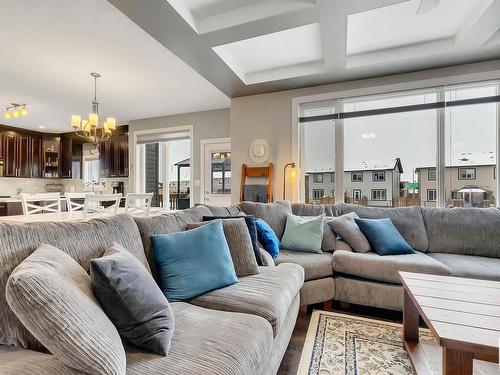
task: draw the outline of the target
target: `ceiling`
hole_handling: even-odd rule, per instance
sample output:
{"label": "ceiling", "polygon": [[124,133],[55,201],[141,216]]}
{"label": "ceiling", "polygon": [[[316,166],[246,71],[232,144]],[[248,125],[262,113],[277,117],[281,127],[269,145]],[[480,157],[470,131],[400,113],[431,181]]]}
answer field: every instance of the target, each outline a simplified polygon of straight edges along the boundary
{"label": "ceiling", "polygon": [[421,70],[500,58],[500,0],[257,0],[149,0],[146,6],[135,0],[108,0],[159,42],[182,59],[228,96],[233,97]]}
{"label": "ceiling", "polygon": [[[135,119],[229,107],[229,98],[197,72],[153,38],[107,1],[103,0],[1,0],[0,5],[0,43],[2,50],[0,61],[0,105],[2,109],[0,123],[29,129],[58,132],[70,131],[70,114],[88,115],[93,94],[93,80],[89,73],[98,72],[103,76],[98,81],[98,97],[101,117],[114,116],[121,125]],[[6,120],[3,116],[3,109],[12,102],[28,103],[29,116]]]}

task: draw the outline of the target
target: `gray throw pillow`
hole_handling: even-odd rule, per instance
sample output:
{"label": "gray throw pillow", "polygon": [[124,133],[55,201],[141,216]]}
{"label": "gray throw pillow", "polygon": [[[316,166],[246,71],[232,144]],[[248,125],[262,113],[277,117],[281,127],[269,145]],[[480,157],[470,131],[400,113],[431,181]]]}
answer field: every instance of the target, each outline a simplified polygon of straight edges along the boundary
{"label": "gray throw pillow", "polygon": [[[237,277],[241,277],[258,274],[259,270],[257,262],[255,257],[254,250],[250,235],[244,218],[236,218],[234,219],[227,219],[221,220],[225,237],[229,247],[230,253]],[[187,224],[187,229],[193,229],[211,222],[203,222],[199,223]]]}
{"label": "gray throw pillow", "polygon": [[359,218],[357,214],[353,212],[331,219],[328,224],[333,230],[336,233],[340,236],[357,252],[365,253],[370,251],[371,249],[370,245],[367,239],[358,226],[354,220],[354,218]]}
{"label": "gray throw pillow", "polygon": [[116,242],[106,251],[102,257],[91,260],[90,271],[94,293],[106,313],[124,339],[133,345],[164,356],[168,353],[174,329],[174,316],[170,305],[167,299],[145,267],[133,255]]}
{"label": "gray throw pillow", "polygon": [[126,356],[120,337],[116,329],[99,305],[93,294],[90,277],[80,265],[66,253],[50,245],[42,244],[18,266],[14,270],[7,281],[6,290],[6,298],[9,306],[30,333],[46,347],[55,357],[68,366],[88,374],[121,375],[126,373]]}
{"label": "gray throw pillow", "polygon": [[281,240],[284,233],[288,214],[292,214],[292,209],[289,201],[280,201],[272,203],[261,203],[244,201],[240,203],[241,208],[243,212],[249,215],[252,215],[265,221],[273,230],[278,238]]}
{"label": "gray throw pillow", "polygon": [[330,217],[325,217],[324,223],[323,226],[323,238],[322,242],[321,249],[324,252],[332,252],[337,249],[336,248],[337,235],[333,230],[328,224],[328,222],[332,219],[334,218]]}

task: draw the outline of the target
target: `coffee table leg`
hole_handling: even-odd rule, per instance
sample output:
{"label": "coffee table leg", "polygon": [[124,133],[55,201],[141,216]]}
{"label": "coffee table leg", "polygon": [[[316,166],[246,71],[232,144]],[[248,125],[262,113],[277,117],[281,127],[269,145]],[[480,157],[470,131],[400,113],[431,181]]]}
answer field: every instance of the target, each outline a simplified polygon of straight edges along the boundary
{"label": "coffee table leg", "polygon": [[404,293],[403,316],[403,337],[404,341],[410,341],[419,342],[419,320],[420,316],[418,311],[407,291],[404,287]]}
{"label": "coffee table leg", "polygon": [[458,351],[443,347],[442,350],[442,375],[473,375],[473,353],[463,352]]}

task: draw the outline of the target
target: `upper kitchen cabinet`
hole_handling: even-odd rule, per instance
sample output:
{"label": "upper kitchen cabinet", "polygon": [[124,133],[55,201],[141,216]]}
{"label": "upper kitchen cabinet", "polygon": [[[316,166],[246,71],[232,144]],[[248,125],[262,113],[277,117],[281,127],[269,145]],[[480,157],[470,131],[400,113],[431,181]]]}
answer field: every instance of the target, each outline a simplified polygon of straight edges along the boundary
{"label": "upper kitchen cabinet", "polygon": [[102,177],[128,177],[128,134],[123,134],[121,135],[112,136],[108,141],[101,144],[100,149],[100,168]]}
{"label": "upper kitchen cabinet", "polygon": [[42,164],[41,149],[41,136],[35,134],[19,132],[8,130],[0,131],[1,154],[0,157],[4,164],[4,176],[9,177],[22,177],[26,178],[33,177],[41,177]]}
{"label": "upper kitchen cabinet", "polygon": [[69,136],[62,136],[60,142],[61,158],[60,156],[61,165],[60,172],[61,170],[60,178],[72,178],[72,172],[73,150],[73,139]]}

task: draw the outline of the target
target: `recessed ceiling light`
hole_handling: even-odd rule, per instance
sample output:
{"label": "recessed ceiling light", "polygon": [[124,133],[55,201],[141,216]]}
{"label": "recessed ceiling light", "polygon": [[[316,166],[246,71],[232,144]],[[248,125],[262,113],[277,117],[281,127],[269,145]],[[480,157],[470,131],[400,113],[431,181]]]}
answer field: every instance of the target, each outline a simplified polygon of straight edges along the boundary
{"label": "recessed ceiling light", "polygon": [[38,126],[38,129],[45,129],[45,126]]}

